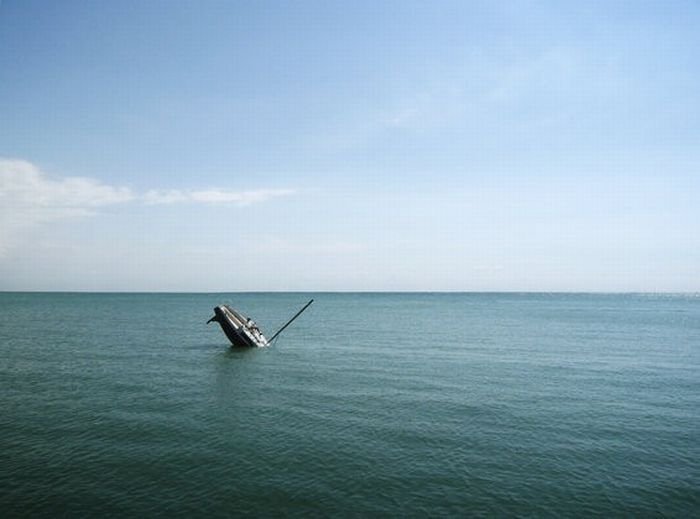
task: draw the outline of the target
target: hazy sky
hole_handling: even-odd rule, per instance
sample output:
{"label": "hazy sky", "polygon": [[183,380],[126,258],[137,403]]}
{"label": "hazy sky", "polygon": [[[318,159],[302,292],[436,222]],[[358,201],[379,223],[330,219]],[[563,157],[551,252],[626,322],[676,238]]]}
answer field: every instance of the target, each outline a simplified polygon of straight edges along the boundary
{"label": "hazy sky", "polygon": [[47,1],[5,0],[0,4],[0,290],[169,290],[179,291],[296,290],[477,290],[700,291],[700,3],[694,1],[476,2],[357,2]]}

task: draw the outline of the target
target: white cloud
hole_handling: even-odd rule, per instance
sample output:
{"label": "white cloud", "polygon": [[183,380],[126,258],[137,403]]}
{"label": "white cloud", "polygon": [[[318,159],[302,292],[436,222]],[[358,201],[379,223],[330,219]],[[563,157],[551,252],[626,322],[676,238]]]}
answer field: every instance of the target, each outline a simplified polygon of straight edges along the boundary
{"label": "white cloud", "polygon": [[167,204],[183,202],[188,200],[187,194],[178,190],[150,190],[142,197],[146,204]]}
{"label": "white cloud", "polygon": [[205,203],[233,203],[239,205],[248,205],[263,202],[276,197],[289,195],[294,193],[294,190],[284,189],[265,189],[236,192],[223,190],[212,189],[192,192],[192,200]]}
{"label": "white cloud", "polygon": [[23,210],[26,216],[41,218],[49,214],[60,216],[73,210],[83,210],[116,203],[131,201],[134,197],[129,188],[106,185],[94,179],[81,177],[67,177],[60,179],[51,179],[31,163],[21,160],[0,160],[0,198],[3,202],[3,209],[11,207],[15,210]]}
{"label": "white cloud", "polygon": [[109,185],[92,178],[80,177],[51,177],[29,161],[0,159],[0,256],[4,255],[13,243],[28,229],[39,224],[44,224],[64,219],[94,215],[99,207],[136,201],[149,205],[181,203],[230,204],[241,207],[264,202],[273,198],[293,194],[293,189],[264,189],[236,191],[221,189],[185,190],[151,190],[143,194],[134,193],[130,188]]}
{"label": "white cloud", "polygon": [[6,251],[11,240],[28,227],[38,224],[68,218],[86,216],[91,214],[99,207],[127,202],[135,198],[128,188],[111,186],[90,178],[77,177],[51,178],[34,165],[26,161],[0,159],[0,254]]}
{"label": "white cloud", "polygon": [[273,198],[294,194],[295,191],[290,189],[264,189],[237,191],[218,189],[208,189],[204,190],[150,190],[144,195],[143,200],[148,204],[169,204],[185,202],[189,202],[211,204],[231,204],[239,206],[246,206],[267,201]]}

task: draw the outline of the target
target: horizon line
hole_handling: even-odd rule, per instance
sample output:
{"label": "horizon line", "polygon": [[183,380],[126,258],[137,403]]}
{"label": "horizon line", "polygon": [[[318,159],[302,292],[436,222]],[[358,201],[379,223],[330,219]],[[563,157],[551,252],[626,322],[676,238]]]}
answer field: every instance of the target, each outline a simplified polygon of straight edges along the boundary
{"label": "horizon line", "polygon": [[0,294],[133,294],[242,294],[570,294],[593,295],[700,295],[700,291],[684,291],[658,290],[654,291],[634,290],[627,291],[579,290],[241,290],[219,291],[137,290],[8,290],[0,289]]}

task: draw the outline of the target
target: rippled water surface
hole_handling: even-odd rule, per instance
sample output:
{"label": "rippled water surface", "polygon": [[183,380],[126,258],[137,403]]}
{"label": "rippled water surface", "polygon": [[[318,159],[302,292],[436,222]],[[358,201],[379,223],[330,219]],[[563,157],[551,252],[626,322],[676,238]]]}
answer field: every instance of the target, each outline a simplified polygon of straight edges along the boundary
{"label": "rippled water surface", "polygon": [[[202,516],[341,515],[560,515],[612,514],[698,516],[700,509],[700,297],[688,295],[403,294],[4,294],[0,296],[0,504],[3,515],[198,515]],[[228,303],[253,317],[269,333],[312,296],[317,302],[270,348],[232,351],[217,324],[204,325],[216,304]]]}

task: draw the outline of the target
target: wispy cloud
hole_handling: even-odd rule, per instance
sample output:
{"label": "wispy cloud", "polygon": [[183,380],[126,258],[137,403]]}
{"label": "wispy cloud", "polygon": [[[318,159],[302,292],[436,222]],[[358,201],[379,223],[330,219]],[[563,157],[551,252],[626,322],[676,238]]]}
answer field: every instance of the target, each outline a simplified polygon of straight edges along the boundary
{"label": "wispy cloud", "polygon": [[414,91],[395,99],[378,120],[388,130],[426,131],[455,126],[482,128],[488,124],[507,129],[517,125],[529,125],[567,121],[566,117],[570,112],[581,109],[582,103],[608,101],[625,86],[619,67],[619,61],[613,56],[595,56],[585,49],[573,46],[553,46],[540,51],[520,56],[516,59],[506,59],[495,55],[486,60],[483,55],[466,57],[457,67],[431,76],[429,83],[416,83]]}
{"label": "wispy cloud", "polygon": [[237,191],[222,189],[176,190],[152,190],[139,194],[127,187],[113,186],[92,178],[80,177],[51,177],[29,161],[14,159],[0,159],[0,256],[7,252],[11,242],[31,227],[69,218],[87,217],[96,214],[100,208],[116,204],[139,203],[148,205],[181,203],[226,204],[242,207],[265,202],[273,198],[291,195],[296,191],[289,189],[262,189]]}
{"label": "wispy cloud", "polygon": [[442,127],[457,122],[465,115],[465,111],[469,105],[467,94],[463,85],[456,82],[447,82],[415,93],[411,96],[398,100],[396,106],[380,118],[385,128],[413,130],[425,130]]}
{"label": "wispy cloud", "polygon": [[170,204],[187,202],[194,203],[217,204],[232,204],[238,206],[248,206],[253,204],[265,202],[271,199],[294,194],[296,190],[288,189],[263,189],[236,191],[221,189],[206,189],[204,190],[150,190],[143,196],[143,200],[148,204]]}
{"label": "wispy cloud", "polygon": [[34,165],[29,162],[21,160],[0,160],[0,197],[3,216],[9,213],[33,220],[53,219],[58,217],[89,213],[91,209],[111,204],[127,202],[135,198],[129,188],[109,186],[91,178],[79,177],[50,178]]}
{"label": "wispy cloud", "polygon": [[78,177],[50,178],[34,165],[27,161],[0,159],[0,255],[6,252],[12,239],[33,225],[69,218],[88,216],[94,213],[100,207],[128,202],[135,199],[134,195],[129,188],[111,186],[90,178]]}

